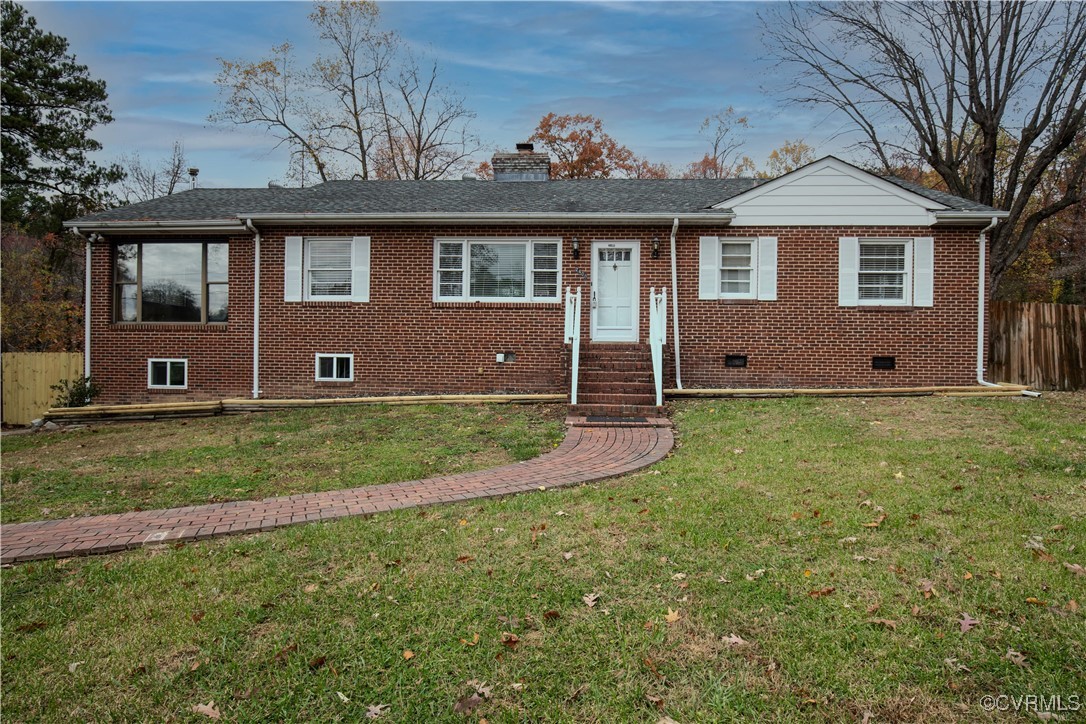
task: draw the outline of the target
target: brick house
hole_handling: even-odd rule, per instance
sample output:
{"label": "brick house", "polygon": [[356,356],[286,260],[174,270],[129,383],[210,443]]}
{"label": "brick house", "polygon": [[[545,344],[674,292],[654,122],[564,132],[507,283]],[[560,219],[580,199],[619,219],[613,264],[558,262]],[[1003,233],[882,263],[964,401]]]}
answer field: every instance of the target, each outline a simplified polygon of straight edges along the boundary
{"label": "brick house", "polygon": [[667,291],[662,383],[663,388],[880,387],[975,384],[983,371],[983,231],[1006,213],[896,179],[878,177],[830,156],[774,180],[549,180],[550,158],[521,143],[517,152],[494,155],[495,181],[334,181],[307,188],[196,189],[66,222],[88,239],[87,366],[104,391],[100,402],[122,403],[239,397],[292,398],[441,393],[566,393],[572,384],[566,289],[583,289],[579,315],[582,404],[650,404],[650,289]]}

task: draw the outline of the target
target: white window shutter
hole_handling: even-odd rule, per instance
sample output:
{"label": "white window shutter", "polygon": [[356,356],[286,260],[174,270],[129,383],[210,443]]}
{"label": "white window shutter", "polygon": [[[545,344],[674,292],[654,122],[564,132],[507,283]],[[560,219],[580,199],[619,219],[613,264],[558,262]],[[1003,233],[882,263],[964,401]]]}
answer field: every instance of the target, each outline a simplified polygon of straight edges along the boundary
{"label": "white window shutter", "polygon": [[699,299],[718,299],[720,295],[720,245],[719,238],[715,236],[700,237],[699,270]]}
{"label": "white window shutter", "polygon": [[913,298],[913,306],[922,307],[934,307],[934,237],[920,237],[914,239],[913,246],[914,279]]}
{"label": "white window shutter", "polygon": [[858,306],[858,275],[859,241],[858,237],[841,237],[839,241],[839,278],[838,282],[839,290],[839,306]]}
{"label": "white window shutter", "polygon": [[353,237],[352,289],[352,300],[358,302],[369,302],[370,298],[370,237]]}
{"label": "white window shutter", "polygon": [[288,236],[285,240],[284,273],[284,301],[291,302],[302,301],[302,275],[303,241],[302,237],[292,237]]}
{"label": "white window shutter", "polygon": [[758,268],[757,297],[759,300],[772,301],[777,300],[777,245],[778,241],[776,237],[758,237]]}

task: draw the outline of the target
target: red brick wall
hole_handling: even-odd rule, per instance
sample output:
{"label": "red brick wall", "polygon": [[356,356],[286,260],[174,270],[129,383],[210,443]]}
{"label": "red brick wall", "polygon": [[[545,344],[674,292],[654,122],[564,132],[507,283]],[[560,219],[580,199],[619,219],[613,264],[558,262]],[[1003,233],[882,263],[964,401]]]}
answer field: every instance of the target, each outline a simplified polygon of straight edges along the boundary
{"label": "red brick wall", "polygon": [[[648,287],[670,287],[669,225],[629,227],[263,227],[261,291],[261,388],[264,397],[321,397],[411,393],[566,392],[562,303],[435,303],[432,299],[433,240],[437,236],[562,237],[562,285],[584,286],[583,336],[589,343],[589,285],[575,270],[589,276],[592,240],[639,240],[641,244],[640,327],[643,340],[648,326]],[[678,249],[683,381],[685,387],[888,386],[971,383],[975,367],[976,229],[935,230],[935,306],[931,308],[841,308],[837,306],[837,239],[845,235],[931,236],[930,228],[779,228],[737,229],[679,226]],[[251,396],[252,385],[252,239],[246,236],[230,238],[230,320],[225,326],[112,324],[111,245],[96,244],[93,257],[92,374],[104,387],[102,401],[110,403]],[[286,235],[363,235],[371,237],[371,290],[369,303],[283,302],[283,248]],[[698,301],[698,240],[701,235],[778,236],[778,302]],[[188,357],[189,389],[182,393],[147,390],[146,367],[148,357]],[[355,379],[352,383],[314,382],[315,353],[354,353]],[[896,355],[895,371],[871,371],[871,356]],[[725,354],[748,354],[747,369],[724,368]],[[517,360],[504,364],[494,362],[497,352],[514,352]],[[572,259],[571,237],[581,240],[581,259]],[[661,258],[651,259],[652,238],[660,239]],[[670,344],[667,350],[670,384],[674,384]]]}

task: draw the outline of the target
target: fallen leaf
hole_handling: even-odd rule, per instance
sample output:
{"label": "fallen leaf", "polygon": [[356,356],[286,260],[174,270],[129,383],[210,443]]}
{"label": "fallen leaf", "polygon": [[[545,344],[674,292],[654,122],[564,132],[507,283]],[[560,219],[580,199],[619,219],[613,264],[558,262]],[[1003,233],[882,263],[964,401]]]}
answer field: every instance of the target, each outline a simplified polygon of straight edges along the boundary
{"label": "fallen leaf", "polygon": [[195,623],[199,623],[203,619],[205,615],[204,611],[200,610],[195,612],[191,615],[191,620]]}
{"label": "fallen leaf", "polygon": [[574,553],[570,551],[569,551],[561,553],[564,560],[568,561],[572,559],[573,556],[574,558]]}
{"label": "fallen leaf", "polygon": [[1064,609],[1072,613],[1074,613],[1078,611],[1080,607],[1076,600],[1071,599],[1064,605]]}
{"label": "fallen leaf", "polygon": [[918,590],[922,593],[925,599],[929,599],[933,596],[938,596],[938,593],[931,581],[923,580],[921,582]]}
{"label": "fallen leaf", "polygon": [[877,518],[873,521],[867,523],[863,523],[862,526],[868,528],[878,528],[884,520],[888,517],[886,514],[882,514]]}
{"label": "fallen leaf", "polygon": [[514,651],[519,641],[519,637],[510,632],[502,632],[501,637],[501,644]]}
{"label": "fallen leaf", "polygon": [[979,620],[974,619],[968,614],[963,612],[960,620],[959,618],[960,632],[962,633],[966,633],[970,631],[979,624]]}
{"label": "fallen leaf", "polygon": [[464,563],[469,562],[475,560],[474,556],[466,555],[462,555],[457,557],[456,562],[459,563]]}
{"label": "fallen leaf", "polygon": [[828,596],[835,592],[835,587],[830,587],[828,586],[820,589],[809,591],[807,595],[813,598],[818,598]]}
{"label": "fallen leaf", "polygon": [[751,574],[746,574],[745,577],[747,581],[753,581],[760,578],[764,576],[766,569],[757,569]]}
{"label": "fallen leaf", "polygon": [[959,663],[956,658],[944,658],[944,663],[949,667],[956,671],[963,671],[970,674],[971,670],[963,664]]}
{"label": "fallen leaf", "polygon": [[749,645],[749,642],[736,634],[732,633],[724,638],[724,643],[729,646],[734,647],[740,647]]}
{"label": "fallen leaf", "polygon": [[543,615],[544,620],[551,621],[556,620],[560,617],[560,613],[555,610],[547,610]]}
{"label": "fallen leaf", "polygon": [[475,646],[480,639],[480,633],[474,633],[471,642],[463,638],[460,639],[460,642],[468,646]]}
{"label": "fallen leaf", "polygon": [[1028,668],[1030,665],[1026,658],[1025,654],[1008,648],[1004,658],[1019,667],[1024,668]]}
{"label": "fallen leaf", "polygon": [[298,646],[296,642],[282,648],[275,656],[274,660],[278,662],[285,661],[289,654],[297,650]]}
{"label": "fallen leaf", "polygon": [[809,577],[811,576],[813,572],[809,569],[805,569],[803,573],[804,577]]}
{"label": "fallen leaf", "polygon": [[1039,606],[1046,606],[1047,602],[1039,599],[1035,597],[1028,597],[1025,599],[1028,604]]}
{"label": "fallen leaf", "polygon": [[191,707],[191,711],[195,713],[200,714],[212,719],[217,720],[221,719],[221,714],[217,707],[215,707],[214,701],[211,701],[207,704],[198,704]]}
{"label": "fallen leaf", "polygon": [[369,705],[365,713],[365,717],[369,719],[375,719],[380,717],[387,713],[390,705],[378,704],[376,705]]}
{"label": "fallen leaf", "polygon": [[415,655],[413,651],[409,649],[404,650],[402,655],[404,660],[409,660],[415,657]]}
{"label": "fallen leaf", "polygon": [[315,592],[318,589],[319,585],[314,583],[315,584],[310,584],[304,587],[304,592],[309,593]]}
{"label": "fallen leaf", "polygon": [[672,623],[677,622],[680,618],[680,613],[678,610],[674,610],[668,607],[668,613],[664,617],[668,623]]}
{"label": "fallen leaf", "polygon": [[973,574],[967,570],[964,574],[963,577],[964,580],[969,580],[973,579]]}
{"label": "fallen leaf", "polygon": [[838,544],[843,546],[847,546],[852,545],[858,542],[858,538],[854,536],[848,536],[838,540]]}
{"label": "fallen leaf", "polygon": [[467,520],[465,519],[460,519],[457,523],[461,526],[466,526],[467,524]]}
{"label": "fallen leaf", "polygon": [[1063,565],[1069,571],[1076,576],[1086,576],[1086,569],[1080,564],[1074,564],[1065,562]]}
{"label": "fallen leaf", "polygon": [[1031,550],[1034,558],[1041,561],[1052,563],[1056,563],[1056,558],[1046,551],[1041,549],[1036,549],[1037,548]]}
{"label": "fallen leaf", "polygon": [[349,703],[350,699],[341,692],[337,691],[335,692],[338,698],[344,703]]}
{"label": "fallen leaf", "polygon": [[579,699],[581,695],[589,689],[589,685],[585,683],[580,685],[568,698],[567,696],[566,702],[571,702]]}
{"label": "fallen leaf", "polygon": [[587,606],[591,608],[595,606],[599,599],[601,594],[597,593],[589,593],[582,596],[583,601]]}
{"label": "fallen leaf", "polygon": [[862,717],[861,724],[869,724],[873,721],[874,715],[871,711],[865,710]]}
{"label": "fallen leaf", "polygon": [[78,661],[76,662],[72,662],[68,664],[68,668],[69,672],[74,674],[79,666],[85,663],[85,661]]}
{"label": "fallen leaf", "polygon": [[664,707],[664,699],[647,693],[645,695],[647,702],[657,708],[657,709],[662,711]]}
{"label": "fallen leaf", "polygon": [[891,630],[896,630],[897,622],[893,620],[887,619],[879,618],[877,619],[869,619],[868,623],[890,629]]}
{"label": "fallen leaf", "polygon": [[510,616],[498,615],[497,618],[500,622],[504,624],[510,628],[516,628],[520,626],[520,620],[515,616]]}
{"label": "fallen leaf", "polygon": [[35,621],[17,626],[15,630],[21,632],[30,632],[42,629],[46,626],[46,623],[41,621]]}
{"label": "fallen leaf", "polygon": [[309,662],[309,668],[315,670],[320,668],[324,666],[326,662],[326,657],[322,656],[318,656],[313,658]]}
{"label": "fallen leaf", "polygon": [[555,515],[559,517],[568,515],[564,511],[560,510],[555,512]]}
{"label": "fallen leaf", "polygon": [[685,579],[687,574],[683,573],[677,573],[673,575],[672,574],[671,579],[676,581]]}

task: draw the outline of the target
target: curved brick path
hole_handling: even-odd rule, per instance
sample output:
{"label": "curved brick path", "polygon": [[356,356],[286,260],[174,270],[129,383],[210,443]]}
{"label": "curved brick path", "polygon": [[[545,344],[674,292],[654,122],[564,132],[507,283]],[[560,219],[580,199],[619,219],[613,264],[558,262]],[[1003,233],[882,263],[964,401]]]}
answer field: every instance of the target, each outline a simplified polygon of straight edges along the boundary
{"label": "curved brick path", "polygon": [[558,449],[528,461],[475,472],[412,481],[266,499],[4,525],[0,527],[0,563],[7,563],[113,552],[155,543],[200,540],[216,536],[265,531],[288,525],[378,513],[384,511],[504,495],[603,479],[645,467],[663,458],[674,445],[671,427],[647,426],[572,426]]}

